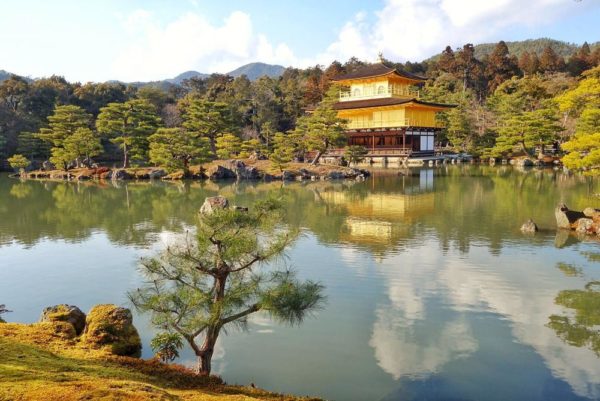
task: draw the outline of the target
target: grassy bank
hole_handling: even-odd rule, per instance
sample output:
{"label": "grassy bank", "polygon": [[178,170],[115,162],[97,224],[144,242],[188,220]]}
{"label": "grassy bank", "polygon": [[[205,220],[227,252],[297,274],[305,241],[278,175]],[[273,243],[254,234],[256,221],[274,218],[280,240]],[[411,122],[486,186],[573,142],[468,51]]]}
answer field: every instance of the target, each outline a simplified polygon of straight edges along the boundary
{"label": "grassy bank", "polygon": [[167,365],[154,360],[144,360],[133,358],[112,356],[107,351],[87,348],[69,336],[65,323],[56,322],[27,325],[14,323],[0,324],[0,401],[27,401],[42,400],[46,401],[103,400],[107,401],[126,400],[142,401],[151,400],[223,401],[270,400],[290,401],[295,400],[317,400],[276,394],[249,387],[225,385],[219,378],[199,376],[179,365]]}

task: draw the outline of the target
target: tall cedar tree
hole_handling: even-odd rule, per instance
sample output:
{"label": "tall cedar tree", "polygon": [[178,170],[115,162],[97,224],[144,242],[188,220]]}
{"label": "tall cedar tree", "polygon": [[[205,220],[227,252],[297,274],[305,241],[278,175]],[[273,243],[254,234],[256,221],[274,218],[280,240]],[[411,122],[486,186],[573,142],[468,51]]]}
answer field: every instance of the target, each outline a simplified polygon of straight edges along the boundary
{"label": "tall cedar tree", "polygon": [[96,125],[98,132],[105,135],[110,138],[111,142],[118,144],[123,151],[123,168],[128,168],[131,158],[138,159],[142,159],[146,157],[148,146],[148,137],[155,132],[161,123],[160,117],[157,115],[155,106],[146,100],[140,99],[135,99],[122,103],[111,103],[100,109],[100,113],[96,121]]}
{"label": "tall cedar tree", "polygon": [[[200,213],[195,241],[187,240],[183,243],[168,247],[161,255],[142,261],[141,271],[147,279],[147,285],[130,294],[130,298],[138,311],[151,313],[151,323],[163,330],[179,334],[191,347],[198,359],[197,372],[208,375],[211,371],[211,364],[216,342],[221,332],[232,326],[245,329],[249,316],[260,311],[266,312],[274,319],[292,324],[300,323],[308,314],[320,307],[324,299],[322,285],[312,281],[300,282],[291,271],[276,269],[272,262],[277,262],[297,236],[297,231],[283,224],[283,205],[277,200],[269,199],[254,204],[247,212],[236,208],[213,208],[211,212]],[[272,263],[268,269],[259,269],[268,263]]]}
{"label": "tall cedar tree", "polygon": [[485,73],[488,81],[488,88],[490,92],[493,92],[501,83],[514,76],[518,76],[519,72],[518,63],[515,57],[510,55],[509,52],[508,47],[504,41],[500,41],[494,49],[488,59]]}

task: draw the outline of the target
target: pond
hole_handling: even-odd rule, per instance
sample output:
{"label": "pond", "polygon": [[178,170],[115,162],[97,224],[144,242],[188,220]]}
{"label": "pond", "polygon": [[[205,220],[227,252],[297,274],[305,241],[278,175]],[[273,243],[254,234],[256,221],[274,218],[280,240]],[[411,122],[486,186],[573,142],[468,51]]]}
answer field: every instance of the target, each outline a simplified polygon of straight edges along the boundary
{"label": "pond", "polygon": [[[550,170],[520,170],[507,167],[445,166],[431,169],[380,170],[364,182],[255,183],[251,184],[196,182],[65,183],[61,182],[21,181],[0,175],[0,301],[14,312],[6,315],[7,321],[36,322],[45,306],[61,303],[75,304],[85,311],[100,303],[115,303],[130,308],[126,294],[143,283],[136,266],[140,257],[150,255],[194,228],[196,214],[205,197],[222,194],[238,205],[248,205],[275,192],[287,197],[287,222],[302,228],[302,236],[289,252],[288,262],[302,278],[320,281],[326,287],[327,305],[298,327],[281,326],[262,314],[252,318],[247,332],[232,331],[220,339],[212,368],[229,383],[250,384],[278,392],[318,396],[333,400],[573,400],[600,399],[600,295],[592,281],[600,280],[600,243],[555,231],[554,206],[563,201],[571,208],[600,207],[600,184],[593,179]],[[154,333],[145,316],[134,316],[144,343],[143,357],[152,357],[149,342]],[[518,227],[531,217],[542,230],[534,236],[521,234]],[[193,354],[186,349],[179,362],[194,364]]]}

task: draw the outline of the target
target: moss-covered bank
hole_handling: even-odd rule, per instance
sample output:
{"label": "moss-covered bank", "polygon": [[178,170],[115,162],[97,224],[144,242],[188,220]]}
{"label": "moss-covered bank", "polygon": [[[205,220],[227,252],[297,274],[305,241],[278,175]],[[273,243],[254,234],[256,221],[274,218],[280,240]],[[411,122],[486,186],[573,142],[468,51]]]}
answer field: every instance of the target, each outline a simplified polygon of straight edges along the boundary
{"label": "moss-covered bank", "polygon": [[272,400],[289,401],[302,399],[297,397],[274,394],[250,387],[232,386],[226,385],[217,377],[202,377],[179,365],[167,365],[155,360],[146,360],[112,355],[109,349],[91,347],[73,335],[73,328],[68,322],[46,322],[28,325],[13,323],[0,323],[0,401],[30,401],[38,400],[51,401],[102,400],[110,401],[123,400],[143,401],[148,400],[227,401]]}

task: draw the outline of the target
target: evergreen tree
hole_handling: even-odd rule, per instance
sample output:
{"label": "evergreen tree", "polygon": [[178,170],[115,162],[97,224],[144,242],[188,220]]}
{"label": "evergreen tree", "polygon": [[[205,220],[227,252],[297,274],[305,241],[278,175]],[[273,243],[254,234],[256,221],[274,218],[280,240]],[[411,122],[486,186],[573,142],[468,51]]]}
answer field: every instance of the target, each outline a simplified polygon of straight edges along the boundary
{"label": "evergreen tree", "polygon": [[503,82],[513,77],[519,75],[519,70],[515,57],[510,55],[509,52],[508,47],[504,41],[500,41],[496,46],[488,59],[486,70],[486,77],[488,81],[488,89],[492,92]]}
{"label": "evergreen tree", "polygon": [[30,160],[41,159],[47,159],[50,155],[50,148],[47,142],[44,141],[39,138],[36,133],[33,133],[24,131],[19,134],[18,139],[18,143],[17,152],[21,154],[26,155]]}
{"label": "evergreen tree", "polygon": [[208,161],[210,157],[210,152],[208,139],[202,137],[195,133],[179,128],[159,128],[154,134],[149,137],[150,149],[149,151],[150,161],[157,165],[166,167],[170,172],[178,169],[182,169],[185,176],[189,175],[189,168],[191,164],[199,164]]}
{"label": "evergreen tree", "polygon": [[357,164],[363,161],[368,153],[368,151],[366,147],[358,145],[352,145],[346,147],[344,154],[346,158],[350,164]]}
{"label": "evergreen tree", "polygon": [[311,115],[299,118],[295,132],[303,136],[306,143],[308,150],[317,151],[316,155],[311,164],[317,164],[321,156],[332,146],[341,146],[345,140],[345,125],[347,121],[337,116],[337,111],[333,109],[333,104],[337,102],[339,88],[334,85],[329,90],[326,96],[323,100],[312,113]]}
{"label": "evergreen tree", "polygon": [[24,156],[20,154],[16,154],[7,159],[7,160],[9,164],[13,169],[17,169],[21,171],[21,172],[30,165],[30,161]]}
{"label": "evergreen tree", "polygon": [[242,149],[242,142],[240,138],[230,133],[225,133],[217,138],[216,140],[217,156],[221,159],[228,159],[237,158]]}
{"label": "evergreen tree", "polygon": [[532,75],[538,72],[540,67],[539,63],[539,59],[535,52],[531,54],[525,50],[520,57],[518,65],[524,75]]}
{"label": "evergreen tree", "polygon": [[81,107],[73,105],[62,105],[55,107],[53,114],[48,117],[48,128],[42,128],[37,137],[49,143],[54,147],[62,147],[64,140],[75,133],[79,128],[89,128],[91,123],[92,116],[84,111]]}
{"label": "evergreen tree", "polygon": [[570,140],[561,146],[568,153],[562,160],[566,167],[572,169],[585,169],[590,175],[600,175],[600,67],[596,67],[584,73],[584,79],[579,82],[578,86],[556,98],[562,112],[573,117],[578,117],[575,134]]}
{"label": "evergreen tree", "polygon": [[280,132],[279,132],[274,135],[273,140],[273,152],[269,155],[269,159],[273,164],[273,165],[281,171],[287,166],[287,164],[293,160],[296,152],[296,148],[294,145],[294,141],[292,140],[286,135]]}
{"label": "evergreen tree", "polygon": [[100,109],[100,113],[96,121],[96,125],[98,132],[110,138],[111,142],[119,145],[123,152],[123,168],[129,167],[130,159],[136,159],[141,160],[146,157],[148,146],[148,137],[155,132],[161,123],[160,117],[157,115],[155,107],[146,100],[140,99],[133,99],[123,103],[111,103]]}
{"label": "evergreen tree", "polygon": [[543,72],[557,72],[564,71],[565,67],[564,59],[560,56],[553,50],[551,46],[546,46],[540,58],[540,70]]}
{"label": "evergreen tree", "polygon": [[258,272],[259,268],[279,258],[296,237],[297,232],[284,225],[282,204],[274,199],[255,203],[248,211],[227,207],[200,214],[195,242],[187,240],[181,244],[170,246],[160,255],[142,262],[142,272],[147,278],[148,285],[130,294],[130,298],[139,312],[150,313],[152,323],[157,327],[168,332],[177,333],[187,342],[198,358],[198,372],[208,376],[211,372],[212,358],[219,335],[232,326],[246,328],[248,316],[260,311],[266,312],[274,319],[292,324],[300,323],[310,312],[320,307],[324,299],[321,285],[312,281],[300,282],[291,271],[273,269],[272,265],[266,272]]}
{"label": "evergreen tree", "polygon": [[82,165],[83,160],[87,160],[88,165],[92,157],[102,154],[103,148],[98,137],[88,128],[78,128],[73,135],[71,135],[64,140],[63,147],[66,155],[70,156],[70,160],[74,160],[78,168]]}
{"label": "evergreen tree", "polygon": [[188,96],[180,101],[179,105],[183,121],[182,126],[186,129],[208,139],[211,151],[216,158],[217,152],[216,141],[217,137],[230,129],[232,125],[230,118],[230,113],[227,104],[219,102],[213,102],[192,96]]}

